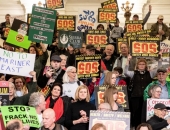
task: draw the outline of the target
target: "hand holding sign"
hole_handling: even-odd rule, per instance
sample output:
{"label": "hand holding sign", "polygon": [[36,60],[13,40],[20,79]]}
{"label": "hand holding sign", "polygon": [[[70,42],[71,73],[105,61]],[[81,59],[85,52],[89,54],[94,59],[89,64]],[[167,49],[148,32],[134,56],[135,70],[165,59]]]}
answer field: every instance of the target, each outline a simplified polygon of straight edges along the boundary
{"label": "hand holding sign", "polygon": [[46,77],[49,78],[51,77],[54,72],[53,69],[48,69],[50,70],[46,71]]}
{"label": "hand holding sign", "polygon": [[83,109],[82,111],[81,109],[80,114],[82,117],[86,117],[87,115],[85,111]]}

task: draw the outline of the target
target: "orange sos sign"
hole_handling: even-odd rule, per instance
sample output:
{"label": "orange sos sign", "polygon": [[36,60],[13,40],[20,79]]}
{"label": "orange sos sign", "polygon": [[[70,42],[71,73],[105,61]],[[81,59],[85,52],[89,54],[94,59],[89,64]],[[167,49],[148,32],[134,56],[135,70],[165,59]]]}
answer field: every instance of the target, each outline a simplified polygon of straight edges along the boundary
{"label": "orange sos sign", "polygon": [[57,28],[74,28],[74,21],[72,20],[68,20],[58,19],[57,22]]}
{"label": "orange sos sign", "polygon": [[128,32],[133,32],[142,30],[143,27],[142,24],[128,24],[126,25],[127,31]]}
{"label": "orange sos sign", "polygon": [[157,43],[151,43],[137,42],[133,42],[132,45],[132,53],[157,53],[158,52],[157,49],[158,46]]}
{"label": "orange sos sign", "polygon": [[99,15],[99,20],[103,21],[107,20],[106,21],[110,20],[108,21],[114,21],[116,18],[116,14],[112,12],[100,12]]}
{"label": "orange sos sign", "polygon": [[117,9],[117,4],[115,3],[114,3],[107,5],[103,6],[103,8],[112,9]]}
{"label": "orange sos sign", "polygon": [[99,72],[98,65],[99,67],[99,63],[97,62],[78,62],[78,70],[77,68],[79,76],[81,74],[91,74],[98,73]]}
{"label": "orange sos sign", "polygon": [[107,36],[105,35],[95,35],[87,34],[86,39],[86,43],[89,44],[107,44]]}

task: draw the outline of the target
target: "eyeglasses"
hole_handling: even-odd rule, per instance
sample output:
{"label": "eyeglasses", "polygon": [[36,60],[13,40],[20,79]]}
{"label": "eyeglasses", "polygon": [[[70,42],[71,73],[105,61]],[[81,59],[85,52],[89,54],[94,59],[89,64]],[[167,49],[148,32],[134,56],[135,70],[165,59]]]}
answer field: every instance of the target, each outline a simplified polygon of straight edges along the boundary
{"label": "eyeglasses", "polygon": [[162,19],[158,19],[162,21],[164,20]]}

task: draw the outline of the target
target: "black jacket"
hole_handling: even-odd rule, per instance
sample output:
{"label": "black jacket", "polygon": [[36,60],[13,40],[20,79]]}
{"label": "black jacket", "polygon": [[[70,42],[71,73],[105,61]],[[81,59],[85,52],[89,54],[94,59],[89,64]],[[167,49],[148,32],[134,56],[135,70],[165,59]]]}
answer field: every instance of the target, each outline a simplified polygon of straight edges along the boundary
{"label": "black jacket", "polygon": [[102,56],[102,59],[107,69],[107,70],[112,71],[112,69],[116,59],[116,57],[112,54],[110,59],[108,60],[105,59],[106,56],[108,56],[104,53]]}

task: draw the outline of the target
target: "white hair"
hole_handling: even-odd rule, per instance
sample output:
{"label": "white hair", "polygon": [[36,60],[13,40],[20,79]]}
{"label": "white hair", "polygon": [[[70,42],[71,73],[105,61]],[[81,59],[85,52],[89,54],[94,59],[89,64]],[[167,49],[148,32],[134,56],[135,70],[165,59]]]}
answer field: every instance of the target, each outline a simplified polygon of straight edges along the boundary
{"label": "white hair", "polygon": [[9,82],[9,86],[13,86],[14,88],[15,89],[16,89],[14,84],[11,82]]}
{"label": "white hair", "polygon": [[[67,68],[64,75],[63,76],[63,83],[69,83],[70,82],[69,79],[68,72],[69,72],[73,69],[77,69],[73,66],[71,66],[67,67]],[[76,73],[75,82],[78,81],[78,78]]]}

